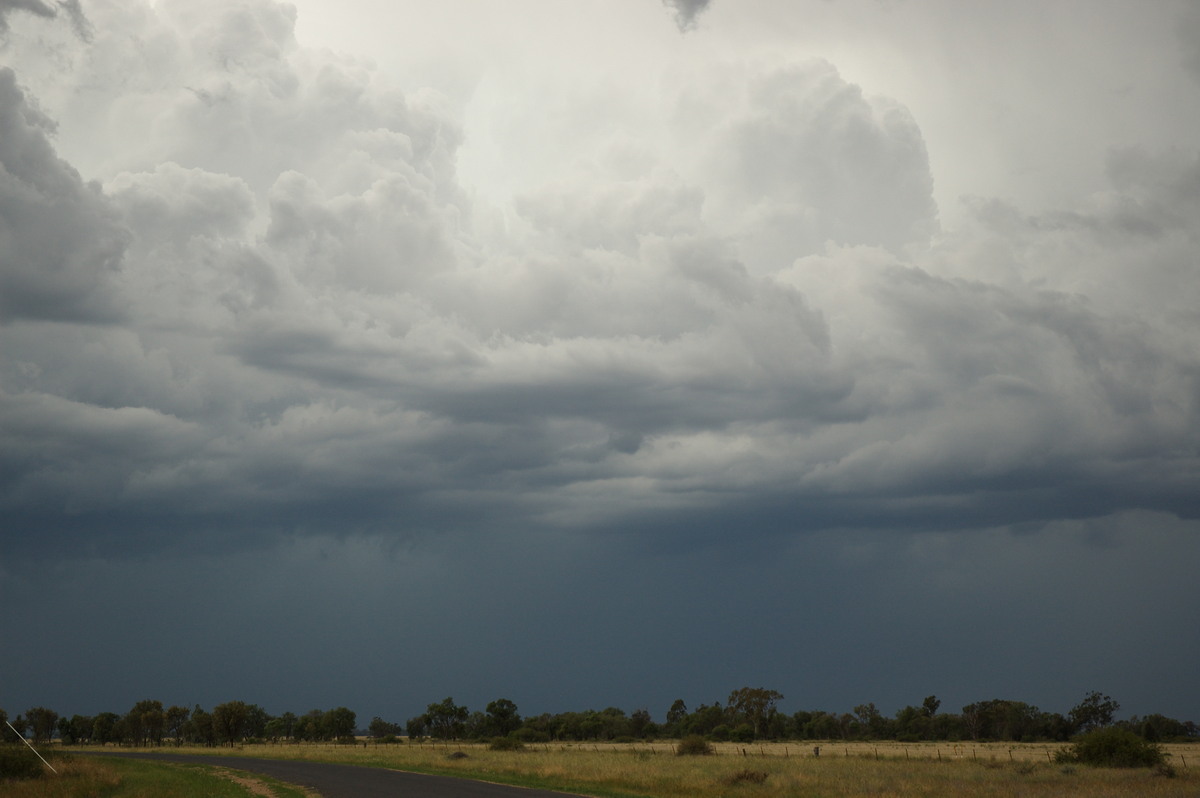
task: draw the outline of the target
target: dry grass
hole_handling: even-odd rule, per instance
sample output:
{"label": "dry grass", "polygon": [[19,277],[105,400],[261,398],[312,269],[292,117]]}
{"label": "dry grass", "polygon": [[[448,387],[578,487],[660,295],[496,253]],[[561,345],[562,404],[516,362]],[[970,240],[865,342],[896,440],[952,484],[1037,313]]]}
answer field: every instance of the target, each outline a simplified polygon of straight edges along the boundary
{"label": "dry grass", "polygon": [[120,782],[120,776],[116,768],[109,763],[81,757],[72,757],[63,759],[54,759],[53,764],[59,775],[48,774],[42,778],[24,780],[0,781],[0,794],[7,798],[75,798],[79,796],[110,795]]}
{"label": "dry grass", "polygon": [[[463,776],[607,796],[651,796],[655,798],[692,798],[698,796],[742,796],[746,798],[783,798],[787,796],[963,796],[978,798],[1196,798],[1200,793],[1200,744],[1167,746],[1176,775],[1171,778],[1148,769],[1124,770],[1067,767],[1049,762],[1060,745],[964,744],[826,743],[720,744],[712,757],[676,757],[673,743],[635,744],[538,744],[525,751],[492,751],[482,744],[437,744],[352,747],[329,745],[248,746],[240,749],[170,749],[166,752],[214,753],[348,763]],[[813,745],[821,745],[821,757],[813,757]],[[449,758],[453,752],[466,753],[465,757]]]}

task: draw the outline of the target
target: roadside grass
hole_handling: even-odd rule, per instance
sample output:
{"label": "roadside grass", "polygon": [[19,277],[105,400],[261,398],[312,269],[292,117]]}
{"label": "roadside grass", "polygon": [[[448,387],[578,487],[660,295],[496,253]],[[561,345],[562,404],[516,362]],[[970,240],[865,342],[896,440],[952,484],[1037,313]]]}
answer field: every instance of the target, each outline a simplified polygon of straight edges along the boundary
{"label": "roadside grass", "polygon": [[59,774],[48,773],[38,778],[0,781],[0,794],[7,798],[246,798],[251,795],[260,798],[311,798],[312,794],[300,788],[260,775],[201,765],[180,765],[142,760],[73,756],[58,756],[50,760]]}
{"label": "roadside grass", "polygon": [[[164,753],[202,753],[344,763],[481,779],[489,781],[614,798],[774,798],[814,796],[833,797],[861,795],[986,798],[1193,798],[1200,793],[1200,745],[1164,746],[1172,755],[1173,774],[1151,769],[1114,769],[1064,765],[1050,761],[1059,746],[1029,744],[831,743],[719,744],[717,756],[675,757],[673,743],[647,744],[536,744],[523,751],[493,751],[481,743],[373,745],[249,745],[239,748],[165,748]],[[821,757],[813,757],[813,745],[821,746]]]}

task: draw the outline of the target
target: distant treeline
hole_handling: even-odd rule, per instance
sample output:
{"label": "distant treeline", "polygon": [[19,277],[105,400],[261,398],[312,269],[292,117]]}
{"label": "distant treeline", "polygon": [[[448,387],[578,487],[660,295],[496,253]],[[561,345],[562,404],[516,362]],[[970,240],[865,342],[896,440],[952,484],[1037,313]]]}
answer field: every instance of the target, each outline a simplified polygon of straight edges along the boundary
{"label": "distant treeline", "polygon": [[229,745],[251,742],[355,741],[363,732],[380,742],[398,742],[401,734],[413,739],[471,740],[509,737],[526,742],[577,741],[638,741],[699,735],[713,741],[795,740],[998,741],[1066,741],[1078,734],[1109,726],[1123,727],[1152,742],[1200,740],[1199,726],[1157,714],[1116,721],[1119,704],[1107,695],[1092,691],[1066,715],[1042,711],[1026,702],[996,699],[969,704],[959,713],[940,713],[941,702],[933,695],[886,718],[872,702],[854,707],[852,712],[801,711],[788,715],[777,708],[784,695],[771,689],[743,687],[732,692],[725,703],[703,704],[691,710],[679,699],[670,706],[662,723],[656,722],[645,708],[630,713],[614,708],[521,717],[516,704],[505,698],[490,702],[483,711],[473,711],[447,697],[401,725],[375,717],[364,731],[356,728],[356,714],[345,707],[273,716],[257,705],[234,700],[208,710],[164,705],[159,701],[141,700],[123,715],[107,712],[94,716],[63,716],[39,706],[11,719],[0,709],[0,726],[11,739],[5,721],[40,743],[59,737],[65,744],[112,744],[156,747],[164,744]]}

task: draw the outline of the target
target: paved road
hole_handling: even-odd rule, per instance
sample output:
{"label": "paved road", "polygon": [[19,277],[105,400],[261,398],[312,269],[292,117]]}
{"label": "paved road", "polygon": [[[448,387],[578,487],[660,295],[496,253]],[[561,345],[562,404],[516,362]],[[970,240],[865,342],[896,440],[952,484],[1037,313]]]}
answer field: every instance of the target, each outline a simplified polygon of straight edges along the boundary
{"label": "paved road", "polygon": [[132,757],[171,762],[205,764],[231,768],[270,776],[279,780],[313,789],[325,798],[564,798],[565,793],[531,789],[451,777],[426,775],[379,768],[286,760],[275,760],[240,757],[152,753],[108,752],[87,752],[95,755]]}

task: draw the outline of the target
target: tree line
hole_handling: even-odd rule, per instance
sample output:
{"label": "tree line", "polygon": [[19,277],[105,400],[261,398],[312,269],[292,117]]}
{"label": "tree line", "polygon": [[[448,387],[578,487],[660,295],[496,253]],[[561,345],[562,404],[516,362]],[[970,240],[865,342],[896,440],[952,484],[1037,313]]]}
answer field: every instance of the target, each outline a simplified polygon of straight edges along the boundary
{"label": "tree line", "polygon": [[[522,717],[513,701],[503,698],[488,703],[483,711],[473,711],[449,697],[431,704],[402,726],[375,716],[364,731],[378,741],[397,742],[401,736],[447,740],[511,738],[524,742],[577,741],[633,741],[701,736],[713,741],[797,740],[996,741],[1067,741],[1079,734],[1105,727],[1124,728],[1151,742],[1200,739],[1200,726],[1156,714],[1117,721],[1115,716],[1121,705],[1109,696],[1093,691],[1065,715],[1041,710],[1025,702],[997,699],[966,704],[959,713],[941,713],[941,702],[934,694],[887,717],[871,703],[855,706],[851,712],[799,711],[788,715],[777,708],[784,695],[772,689],[745,687],[732,691],[724,703],[702,704],[690,710],[680,698],[667,709],[664,722],[656,722],[646,708],[627,713],[618,707]],[[38,706],[11,720],[0,708],[0,725],[10,737],[5,721],[37,742],[49,742],[56,734],[65,744],[116,744],[134,746],[160,746],[168,743],[216,746],[251,742],[357,741],[356,714],[345,707],[273,716],[255,704],[231,700],[207,711],[200,707],[165,706],[159,701],[143,700],[123,715],[107,712],[94,716],[63,716]]]}
{"label": "tree line", "polygon": [[0,708],[0,725],[11,739],[8,722],[21,734],[38,742],[49,742],[56,734],[64,744],[113,744],[133,746],[160,746],[166,743],[214,746],[235,745],[249,740],[332,741],[355,741],[356,714],[343,706],[325,711],[314,709],[303,715],[288,712],[273,717],[260,706],[239,701],[222,703],[207,711],[198,705],[191,709],[176,705],[165,708],[160,700],[142,700],[124,714],[104,712],[94,716],[74,715],[68,718],[43,707],[35,707],[10,720],[4,710]]}

